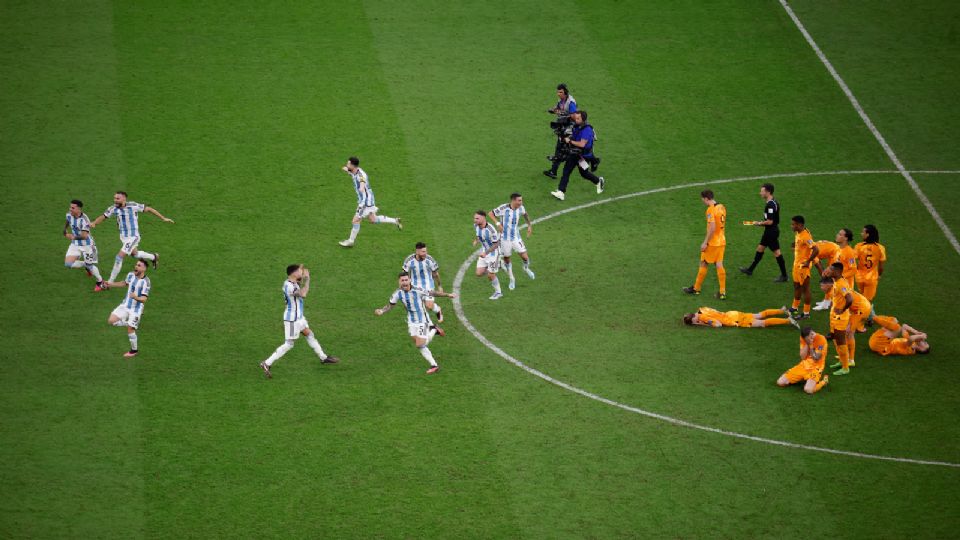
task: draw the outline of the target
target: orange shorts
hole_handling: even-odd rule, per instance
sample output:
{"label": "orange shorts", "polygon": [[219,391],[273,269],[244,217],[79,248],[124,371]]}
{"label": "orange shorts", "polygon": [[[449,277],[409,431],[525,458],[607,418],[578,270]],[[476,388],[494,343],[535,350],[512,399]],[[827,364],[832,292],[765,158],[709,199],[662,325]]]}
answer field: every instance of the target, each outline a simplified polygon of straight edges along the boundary
{"label": "orange shorts", "polygon": [[807,280],[810,276],[810,268],[808,267],[804,268],[800,266],[793,266],[793,281],[796,283],[802,283]]}
{"label": "orange shorts", "polygon": [[838,314],[832,309],[830,311],[830,329],[834,332],[846,332],[850,326],[851,317],[850,310],[846,310],[842,313]]}
{"label": "orange shorts", "polygon": [[744,328],[748,328],[752,327],[752,324],[754,320],[754,316],[753,313],[739,313],[738,320],[738,326]]}
{"label": "orange shorts", "polygon": [[859,290],[868,300],[872,302],[876,295],[878,284],[878,280],[858,280],[856,281],[856,285]]}
{"label": "orange shorts", "polygon": [[793,384],[807,380],[812,380],[819,382],[822,376],[822,371],[818,369],[807,368],[802,362],[787,370],[783,375],[787,380],[789,384]]}
{"label": "orange shorts", "polygon": [[891,338],[887,336],[885,328],[880,328],[872,334],[869,340],[869,348],[875,352],[882,353],[886,351],[891,341]]}
{"label": "orange shorts", "polygon": [[706,249],[701,252],[700,260],[708,264],[712,264],[723,261],[725,246],[712,246],[708,245]]}

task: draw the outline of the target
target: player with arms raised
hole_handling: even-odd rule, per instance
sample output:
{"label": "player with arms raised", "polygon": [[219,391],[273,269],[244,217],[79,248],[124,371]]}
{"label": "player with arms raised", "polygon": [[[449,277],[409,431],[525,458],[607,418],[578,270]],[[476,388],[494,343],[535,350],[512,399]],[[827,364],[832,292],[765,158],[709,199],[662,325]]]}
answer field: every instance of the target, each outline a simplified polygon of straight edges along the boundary
{"label": "player with arms raised", "polygon": [[364,170],[359,167],[360,161],[358,157],[350,157],[342,170],[351,176],[358,200],[358,205],[352,221],[352,228],[348,239],[338,242],[342,247],[352,247],[360,230],[360,225],[363,219],[367,218],[370,223],[381,223],[394,224],[401,231],[403,227],[400,219],[377,215],[378,209],[375,203],[375,197],[367,175]]}
{"label": "player with arms raised", "polygon": [[[488,212],[487,216],[501,234],[501,250],[504,267],[507,271],[509,279],[508,289],[515,290],[515,279],[512,268],[511,259],[512,253],[516,250],[523,262],[523,269],[530,279],[535,279],[535,275],[529,268],[530,262],[527,250],[519,232],[519,223],[521,215],[526,222],[528,239],[532,234],[532,224],[523,204],[523,199],[520,193],[513,193],[510,197],[510,202],[503,204]],[[500,217],[502,221],[498,221],[496,217]]]}
{"label": "player with arms raised", "polygon": [[713,191],[708,189],[702,191],[700,195],[703,203],[707,206],[706,213],[706,220],[707,226],[705,238],[700,247],[700,259],[699,268],[694,285],[682,289],[686,294],[699,295],[702,283],[707,275],[708,264],[715,264],[719,285],[717,296],[721,300],[726,299],[726,271],[723,265],[723,259],[726,242],[725,237],[726,211],[725,206],[715,201]]}
{"label": "player with arms raised", "polygon": [[122,246],[115,258],[115,262],[108,281],[114,281],[121,270],[124,257],[129,255],[142,260],[151,261],[155,270],[158,266],[159,254],[142,251],[138,250],[140,239],[140,231],[138,221],[138,214],[145,212],[153,214],[166,223],[175,223],[172,219],[165,217],[153,208],[149,206],[127,200],[127,193],[123,191],[116,191],[114,198],[114,204],[108,208],[90,224],[91,228],[95,227],[104,220],[112,217],[116,218]]}
{"label": "player with arms raised", "polygon": [[301,264],[294,264],[286,267],[287,278],[282,287],[285,304],[283,317],[285,341],[264,361],[259,364],[267,378],[272,378],[271,368],[275,361],[284,356],[293,346],[295,341],[301,335],[305,336],[307,342],[320,359],[322,364],[330,364],[337,363],[340,359],[326,354],[310,329],[308,322],[304,315],[304,298],[308,295],[310,288],[310,271]]}
{"label": "player with arms raised", "polygon": [[428,346],[435,335],[445,336],[442,329],[432,323],[426,305],[426,298],[437,296],[456,298],[456,293],[447,293],[437,290],[429,291],[413,287],[411,283],[410,275],[406,272],[401,272],[398,276],[398,287],[391,296],[387,304],[375,310],[375,315],[380,316],[394,308],[398,302],[402,303],[407,312],[408,332],[413,342],[430,366],[426,372],[428,374],[436,373],[440,369]]}
{"label": "player with arms raised", "polygon": [[83,205],[82,201],[75,199],[71,201],[64,226],[63,234],[70,242],[65,258],[64,264],[66,268],[85,268],[88,274],[94,277],[96,281],[94,291],[98,292],[104,290],[103,280],[98,267],[98,251],[93,237],[90,233],[90,221],[87,215],[82,211]]}

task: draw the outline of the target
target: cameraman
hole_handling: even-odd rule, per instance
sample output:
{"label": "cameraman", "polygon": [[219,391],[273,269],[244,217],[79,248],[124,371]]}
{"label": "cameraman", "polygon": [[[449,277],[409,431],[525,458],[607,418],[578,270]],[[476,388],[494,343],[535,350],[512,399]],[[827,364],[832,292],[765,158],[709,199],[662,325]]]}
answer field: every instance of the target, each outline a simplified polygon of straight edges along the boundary
{"label": "cameraman", "polygon": [[[557,87],[557,95],[559,99],[554,108],[548,110],[547,112],[556,115],[557,121],[551,125],[564,125],[569,123],[569,116],[573,113],[577,111],[577,105],[575,99],[570,95],[566,84],[560,83]],[[558,169],[562,160],[559,156],[563,146],[563,138],[558,134],[554,155],[547,158],[552,161],[551,169],[543,171],[543,174],[551,178],[556,178]]]}
{"label": "cameraman", "polygon": [[553,196],[561,201],[565,199],[565,193],[571,172],[576,168],[581,176],[595,184],[598,195],[603,192],[605,187],[604,178],[594,175],[589,169],[591,163],[595,163],[599,160],[593,154],[593,147],[595,139],[594,131],[591,125],[587,123],[587,111],[581,110],[572,113],[574,124],[572,134],[562,142],[570,145],[566,152],[567,154],[564,160],[564,167],[557,191],[550,192]]}

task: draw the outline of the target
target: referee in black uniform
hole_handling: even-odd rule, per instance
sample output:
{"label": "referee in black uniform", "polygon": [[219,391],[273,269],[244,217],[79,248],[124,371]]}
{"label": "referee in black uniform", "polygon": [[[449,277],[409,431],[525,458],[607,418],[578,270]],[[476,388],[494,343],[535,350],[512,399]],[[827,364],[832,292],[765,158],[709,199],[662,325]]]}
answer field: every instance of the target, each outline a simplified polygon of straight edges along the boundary
{"label": "referee in black uniform", "polygon": [[774,197],[774,185],[770,183],[764,183],[760,189],[760,195],[766,202],[762,221],[753,222],[757,226],[764,226],[764,231],[762,237],[757,247],[753,262],[749,267],[739,267],[740,271],[750,277],[762,258],[767,247],[772,250],[780,269],[781,274],[773,281],[782,283],[787,281],[785,262],[780,250],[779,235],[779,217],[780,209],[779,204]]}

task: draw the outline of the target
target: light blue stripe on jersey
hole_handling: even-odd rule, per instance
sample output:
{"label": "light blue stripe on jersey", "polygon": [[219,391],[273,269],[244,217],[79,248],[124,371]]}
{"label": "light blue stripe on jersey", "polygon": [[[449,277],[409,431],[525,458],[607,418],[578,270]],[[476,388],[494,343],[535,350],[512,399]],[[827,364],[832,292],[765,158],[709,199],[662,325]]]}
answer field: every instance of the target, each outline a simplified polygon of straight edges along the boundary
{"label": "light blue stripe on jersey", "polygon": [[116,217],[118,226],[121,237],[134,237],[139,234],[138,219],[137,214],[143,211],[145,207],[141,204],[133,202],[127,202],[123,208],[119,208],[115,206],[108,208],[104,213],[104,217]]}
{"label": "light blue stripe on jersey", "polygon": [[428,255],[423,261],[418,260],[415,253],[405,259],[402,269],[410,274],[411,282],[414,287],[421,288],[430,291],[434,289],[435,285],[432,274],[437,265],[434,259]]}
{"label": "light blue stripe on jersey", "polygon": [[499,239],[497,232],[489,222],[483,230],[477,225],[475,225],[476,234],[478,239],[481,243],[486,251],[490,251],[494,243],[500,240]]}
{"label": "light blue stripe on jersey", "polygon": [[[358,204],[365,206],[375,206],[375,199],[369,179],[365,172],[361,169],[358,169],[357,173],[351,173],[358,199]],[[364,180],[366,184],[366,188],[365,192],[360,189],[360,179]]]}
{"label": "light blue stripe on jersey", "polygon": [[422,323],[427,321],[421,291],[412,288],[410,291],[399,290],[401,300],[408,313],[408,322],[413,323]]}
{"label": "light blue stripe on jersey", "polygon": [[66,218],[72,233],[76,238],[70,242],[74,245],[81,246],[88,246],[93,244],[93,237],[89,233],[86,239],[80,238],[81,233],[85,231],[89,232],[89,220],[86,214],[83,214],[79,217],[75,217],[68,213],[67,212]]}
{"label": "light blue stripe on jersey", "polygon": [[300,288],[288,280],[283,285],[283,291],[285,303],[284,320],[290,322],[297,321],[303,317],[303,298],[295,294]]}
{"label": "light blue stripe on jersey", "polygon": [[138,301],[128,295],[132,293],[138,296],[149,296],[150,292],[150,281],[148,277],[141,278],[137,278],[135,273],[131,272],[127,276],[125,281],[129,284],[127,294],[128,296],[125,304],[128,310],[136,314],[140,314],[143,309],[143,302]]}

